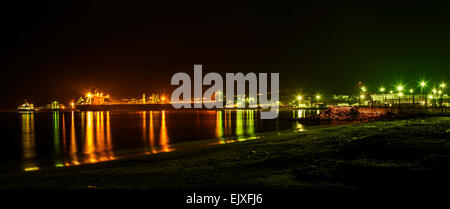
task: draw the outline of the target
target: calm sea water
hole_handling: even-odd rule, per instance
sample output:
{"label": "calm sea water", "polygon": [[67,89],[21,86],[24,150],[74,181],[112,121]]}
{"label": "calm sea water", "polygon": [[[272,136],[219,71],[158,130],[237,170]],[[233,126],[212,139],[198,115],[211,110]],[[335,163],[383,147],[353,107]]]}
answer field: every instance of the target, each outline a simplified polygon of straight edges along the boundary
{"label": "calm sea water", "polygon": [[232,141],[240,141],[254,138],[259,134],[270,131],[293,129],[304,129],[305,125],[291,119],[305,117],[311,114],[316,114],[317,111],[296,110],[279,112],[279,118],[275,120],[260,120],[258,110],[224,110],[220,111],[138,111],[134,112],[116,111],[59,112],[35,113],[0,113],[0,128],[2,136],[0,142],[0,168],[2,172],[25,171],[33,171],[53,167],[61,167],[115,160],[121,158],[134,155],[155,154],[162,152],[176,151],[186,146],[196,146],[214,143],[226,143]]}

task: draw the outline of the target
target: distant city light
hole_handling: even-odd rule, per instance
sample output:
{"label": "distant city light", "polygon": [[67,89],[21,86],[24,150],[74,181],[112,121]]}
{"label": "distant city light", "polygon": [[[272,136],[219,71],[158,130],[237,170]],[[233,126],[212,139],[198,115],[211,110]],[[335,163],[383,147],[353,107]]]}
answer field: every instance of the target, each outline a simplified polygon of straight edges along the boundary
{"label": "distant city light", "polygon": [[[64,110],[62,109],[69,107],[73,110],[84,105],[102,105],[106,104],[110,105],[117,104],[167,104],[171,102],[167,95],[162,95],[154,94],[147,98],[144,93],[141,98],[121,99],[111,98],[109,94],[94,90],[96,91],[91,91],[85,92],[84,96],[80,97],[76,100],[72,99],[66,107],[57,101],[53,101],[42,109]],[[380,86],[378,90],[379,94],[383,94],[385,102],[393,96],[399,96],[399,104],[401,101],[401,97],[411,95],[413,103],[415,98],[414,96],[418,89],[420,94],[419,102],[426,104],[426,98],[434,98],[441,97],[445,98],[447,95],[445,91],[446,83],[442,81],[436,84],[432,81],[420,80],[415,83],[419,86],[409,86],[408,83],[398,83],[391,88],[391,90],[387,90],[384,86]],[[322,101],[322,95],[318,94],[314,95],[300,94],[294,95],[292,103],[296,105],[303,105],[307,107],[308,103],[302,104],[306,101],[303,101],[304,98],[312,104],[311,98],[316,98],[316,102],[323,101],[327,101],[328,96],[324,94],[324,98]],[[367,92],[371,86],[362,86],[361,81],[359,84],[360,91],[359,92],[359,98],[362,99],[368,98],[369,99],[380,100],[381,96],[377,95],[370,96]],[[341,100],[347,96],[347,98],[358,98],[357,93],[352,95],[343,95],[343,96],[335,95],[332,100]],[[32,104],[28,108],[26,103],[21,106],[17,110],[35,110]],[[257,100],[252,97],[245,98],[245,94],[243,101],[253,102]],[[427,91],[423,91],[426,86],[431,87],[436,87],[431,89],[431,93],[427,87]],[[201,98],[196,98],[193,102],[201,101]],[[221,90],[216,92],[216,94],[222,94]],[[412,87],[414,88],[407,89],[407,87]],[[420,101],[420,99],[424,99],[425,101]],[[432,86],[429,86],[431,82]],[[387,95],[388,92],[391,95]]]}
{"label": "distant city light", "polygon": [[28,172],[29,171],[35,171],[39,170],[39,167],[27,167],[29,168],[25,168],[24,171]]}

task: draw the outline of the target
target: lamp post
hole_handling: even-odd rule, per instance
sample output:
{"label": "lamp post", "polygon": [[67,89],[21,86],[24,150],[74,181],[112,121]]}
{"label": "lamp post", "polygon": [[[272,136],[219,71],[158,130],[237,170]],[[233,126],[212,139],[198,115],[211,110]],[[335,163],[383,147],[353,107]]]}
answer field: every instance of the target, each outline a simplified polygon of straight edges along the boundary
{"label": "lamp post", "polygon": [[[437,102],[435,98],[434,97],[433,95],[433,99],[435,100],[432,100],[432,106],[436,107],[437,106]],[[434,96],[435,94],[436,96],[437,92],[436,88],[433,88],[432,90]]]}
{"label": "lamp post", "polygon": [[300,105],[300,103],[303,98],[300,94],[298,97],[297,95],[298,105],[299,107]]}
{"label": "lamp post", "polygon": [[365,98],[363,97],[365,96],[361,97],[363,94],[364,96],[365,91],[366,93],[366,89],[363,85],[360,90],[359,105],[361,108],[361,99]]}
{"label": "lamp post", "polygon": [[440,90],[438,92],[440,96],[440,102],[441,112],[443,112],[443,103],[442,105],[443,101],[443,93],[444,89],[446,86],[446,84],[445,83],[441,83],[440,86]]}
{"label": "lamp post", "polygon": [[423,95],[423,90],[426,86],[426,82],[422,80],[421,82],[420,80],[419,86],[420,84],[421,94],[424,98],[424,105],[427,110],[427,96],[425,95]]}
{"label": "lamp post", "polygon": [[[433,97],[433,95],[431,93],[429,96],[428,94],[428,100],[429,98],[432,102]],[[434,103],[432,103],[432,104],[433,104]]]}
{"label": "lamp post", "polygon": [[391,98],[390,102],[390,106],[392,106],[392,103],[395,103],[395,101],[393,101],[393,92],[394,94],[393,90],[390,90],[389,93]]}
{"label": "lamp post", "polygon": [[403,96],[402,90],[405,88],[401,85],[398,85],[397,87],[399,99],[398,103],[399,102],[398,106],[400,110],[401,96]]}
{"label": "lamp post", "polygon": [[414,110],[415,104],[414,91],[413,89],[409,89],[411,90],[409,91],[412,95],[412,104]]}
{"label": "lamp post", "polygon": [[316,96],[316,100],[317,106],[318,108],[318,104],[321,97],[318,93]]}
{"label": "lamp post", "polygon": [[386,101],[386,96],[384,92],[385,92],[385,88],[383,87],[381,87],[379,91],[383,94],[384,98],[384,105],[386,110],[387,107],[386,104],[387,106]]}

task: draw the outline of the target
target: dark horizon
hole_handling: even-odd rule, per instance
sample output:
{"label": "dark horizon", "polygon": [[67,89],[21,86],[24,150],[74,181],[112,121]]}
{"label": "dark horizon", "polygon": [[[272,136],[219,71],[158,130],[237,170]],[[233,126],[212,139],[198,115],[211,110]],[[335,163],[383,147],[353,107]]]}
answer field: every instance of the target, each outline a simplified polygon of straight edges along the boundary
{"label": "dark horizon", "polygon": [[417,82],[422,79],[437,83],[448,81],[448,70],[450,66],[450,9],[448,5],[412,2],[407,4],[387,2],[351,4],[323,2],[295,4],[248,3],[212,5],[206,4],[177,4],[176,8],[173,4],[96,2],[83,4],[74,2],[28,3],[7,3],[3,15],[3,53],[1,92],[2,101],[0,108],[15,108],[27,98],[39,105],[46,104],[55,99],[65,103],[84,94],[88,90],[98,89],[109,93],[115,97],[138,97],[143,93],[171,93],[170,79],[175,72],[185,72],[192,74],[194,64],[203,64],[203,72],[280,72],[280,90],[331,93],[353,93],[358,91],[356,86],[358,81],[364,81],[370,92],[381,86],[389,88],[398,83],[404,83],[408,88],[417,87]]}

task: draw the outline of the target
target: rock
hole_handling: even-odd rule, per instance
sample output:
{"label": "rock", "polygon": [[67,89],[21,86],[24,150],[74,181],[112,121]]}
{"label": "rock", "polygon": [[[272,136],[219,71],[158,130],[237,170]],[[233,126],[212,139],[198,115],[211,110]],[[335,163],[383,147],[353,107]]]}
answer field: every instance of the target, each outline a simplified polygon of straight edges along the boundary
{"label": "rock", "polygon": [[309,117],[309,119],[316,120],[340,120],[338,121],[349,120],[356,121],[360,120],[362,121],[370,119],[381,116],[381,114],[377,113],[364,113],[360,111],[358,107],[336,107],[332,106],[327,109],[323,110],[322,112],[317,115]]}

